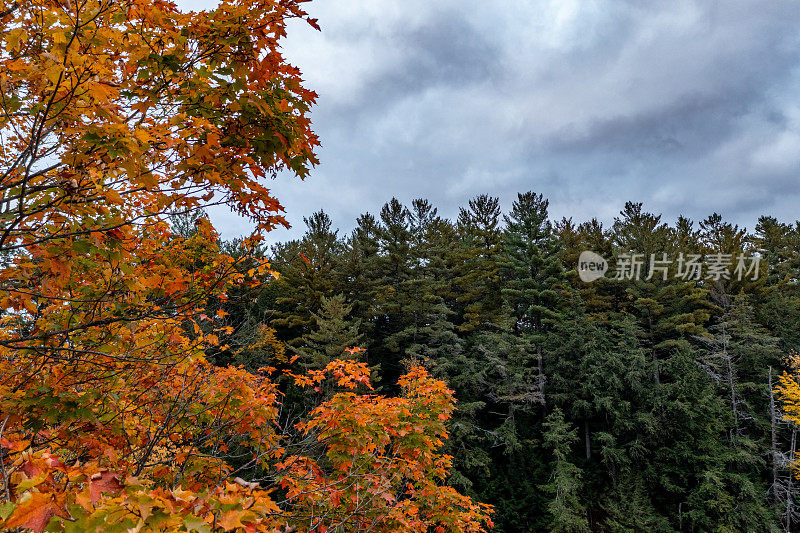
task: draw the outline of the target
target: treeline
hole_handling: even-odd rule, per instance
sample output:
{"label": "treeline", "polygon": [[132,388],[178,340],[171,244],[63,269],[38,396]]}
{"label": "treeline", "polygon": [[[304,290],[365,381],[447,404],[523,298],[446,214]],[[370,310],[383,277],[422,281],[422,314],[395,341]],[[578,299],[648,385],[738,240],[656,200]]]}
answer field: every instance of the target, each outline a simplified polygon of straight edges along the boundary
{"label": "treeline", "polygon": [[[800,223],[785,224],[772,217],[762,216],[751,233],[713,214],[697,224],[681,216],[672,226],[637,203],[627,203],[610,228],[597,221],[550,220],[547,199],[530,192],[518,196],[509,213],[502,214],[498,199],[484,194],[469,201],[454,221],[441,217],[428,201],[419,199],[406,206],[393,198],[376,214],[361,215],[351,235],[340,235],[323,211],[304,219],[308,229],[301,239],[275,245],[267,254],[281,277],[264,285],[231,293],[223,306],[234,329],[229,349],[212,355],[219,364],[236,363],[251,368],[294,364],[319,369],[335,357],[359,357],[368,362],[385,393],[410,363],[422,363],[454,390],[459,403],[445,450],[454,457],[450,485],[495,507],[496,531],[776,531],[797,528],[798,484],[788,467],[796,449],[796,429],[782,420],[779,399],[772,393],[786,365],[785,356],[800,347]],[[678,263],[650,274],[650,256],[732,260],[728,275],[679,276]],[[610,260],[610,272],[595,282],[580,281],[577,270],[578,256],[588,249]],[[614,279],[614,271],[633,253],[644,258],[640,279]],[[738,256],[761,260],[746,276],[733,275]],[[351,346],[362,346],[365,352],[345,352]]]}

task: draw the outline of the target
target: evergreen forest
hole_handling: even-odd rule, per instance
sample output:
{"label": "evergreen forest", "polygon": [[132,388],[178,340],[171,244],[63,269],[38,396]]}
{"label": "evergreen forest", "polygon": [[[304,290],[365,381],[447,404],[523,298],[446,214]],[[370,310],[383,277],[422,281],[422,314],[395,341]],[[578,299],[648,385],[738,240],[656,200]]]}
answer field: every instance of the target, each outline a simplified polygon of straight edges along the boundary
{"label": "evergreen forest", "polygon": [[[366,362],[380,391],[392,396],[396,379],[408,368],[420,364],[449,385],[458,400],[444,452],[454,457],[448,483],[464,493],[494,506],[495,531],[789,531],[798,527],[798,482],[789,467],[797,448],[797,427],[783,418],[777,377],[791,368],[788,356],[800,347],[800,222],[789,224],[763,215],[750,230],[731,224],[715,213],[698,222],[681,217],[671,225],[639,203],[627,202],[609,227],[594,220],[551,219],[544,196],[526,191],[503,213],[498,198],[481,194],[460,208],[456,221],[443,218],[428,200],[416,199],[406,206],[393,197],[377,213],[358,216],[351,234],[341,234],[323,210],[307,216],[304,236],[262,250],[280,278],[259,286],[229,292],[228,300],[218,303],[233,331],[226,347],[208,355],[218,365],[243,365],[252,372],[263,366],[297,365],[313,371],[342,356]],[[610,260],[607,274],[591,284],[580,280],[578,256],[587,249]],[[724,271],[679,272],[676,257],[728,258]],[[621,264],[635,253],[644,258],[639,276],[619,275]],[[737,257],[759,258],[745,274],[735,272]],[[184,233],[192,231],[191,217],[175,218]],[[287,392],[287,402],[301,404],[309,398]],[[222,243],[235,256],[238,242]],[[650,263],[651,254],[662,260],[661,268]],[[663,268],[664,254],[674,261]]]}

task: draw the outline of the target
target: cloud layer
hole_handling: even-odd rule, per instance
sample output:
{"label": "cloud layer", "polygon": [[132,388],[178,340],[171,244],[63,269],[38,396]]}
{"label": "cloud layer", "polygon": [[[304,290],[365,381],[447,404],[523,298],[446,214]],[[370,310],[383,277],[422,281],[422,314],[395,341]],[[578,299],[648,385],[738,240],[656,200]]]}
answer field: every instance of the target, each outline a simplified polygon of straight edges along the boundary
{"label": "cloud layer", "polygon": [[[550,198],[552,216],[610,221],[627,200],[643,201],[649,210],[663,213],[668,221],[683,213],[697,220],[715,211],[751,229],[759,214],[771,214],[788,221],[800,218],[800,20],[800,4],[787,0],[714,2],[681,0],[643,2],[558,0],[535,2],[440,0],[320,0],[307,6],[324,30],[320,33],[299,23],[291,27],[285,49],[288,59],[302,69],[308,86],[320,94],[313,118],[324,145],[320,152],[321,164],[305,183],[286,176],[273,186],[295,228],[289,232],[275,232],[275,240],[302,234],[302,216],[323,207],[344,230],[349,230],[358,213],[376,210],[393,195],[404,201],[426,196],[449,217],[472,196],[485,192],[500,196],[506,208],[518,191],[535,190]],[[242,223],[228,216],[218,216],[218,223],[227,237],[243,232]],[[183,0],[183,7],[202,8],[199,0]]]}

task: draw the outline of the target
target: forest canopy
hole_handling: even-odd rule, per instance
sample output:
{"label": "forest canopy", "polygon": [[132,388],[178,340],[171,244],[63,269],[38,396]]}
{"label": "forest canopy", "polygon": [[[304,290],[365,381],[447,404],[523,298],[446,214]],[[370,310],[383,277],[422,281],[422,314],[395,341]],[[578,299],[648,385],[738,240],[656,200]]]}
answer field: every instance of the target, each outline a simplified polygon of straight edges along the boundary
{"label": "forest canopy", "polygon": [[[357,357],[367,363],[385,391],[408,366],[422,365],[454,389],[457,406],[445,450],[454,457],[449,482],[464,493],[495,506],[496,531],[622,531],[791,530],[797,527],[797,481],[789,468],[797,450],[796,426],[783,416],[797,417],[796,365],[786,357],[800,348],[800,222],[786,223],[769,216],[759,218],[750,232],[713,214],[698,222],[681,217],[671,225],[639,203],[627,202],[609,227],[596,220],[551,219],[546,197],[526,191],[503,213],[498,198],[480,194],[461,208],[455,221],[442,217],[428,200],[417,199],[406,205],[392,198],[375,214],[361,214],[350,234],[340,234],[323,211],[305,217],[306,233],[299,239],[281,243],[264,252],[282,277],[224,304],[237,339],[247,339],[261,323],[304,368],[319,368],[331,359],[323,347],[357,344],[367,349]],[[582,281],[578,258],[589,250],[608,262],[606,274],[590,282]],[[219,351],[214,361],[253,364],[234,351]]]}
{"label": "forest canopy", "polygon": [[[761,216],[749,231],[713,214],[697,222],[681,216],[671,225],[639,203],[627,202],[611,224],[550,217],[548,199],[534,192],[520,193],[506,213],[491,193],[471,198],[450,221],[424,198],[405,205],[393,197],[377,213],[360,215],[351,234],[340,234],[324,210],[307,215],[303,238],[266,247],[264,233],[287,223],[266,179],[309,175],[320,143],[309,121],[317,96],[281,53],[288,22],[297,19],[317,28],[298,0],[224,0],[213,10],[189,13],[163,0],[0,0],[0,527],[9,531],[363,532],[694,531],[790,531],[798,529],[797,429],[800,414],[800,222]],[[224,205],[253,224],[254,233],[231,241],[221,239],[206,211]]]}
{"label": "forest canopy", "polygon": [[[317,141],[307,114],[317,95],[303,86],[299,70],[283,60],[279,43],[291,18],[316,26],[295,0],[226,0],[210,11],[188,14],[161,0],[0,0],[0,487],[0,528],[7,531],[331,531],[485,531],[491,510],[443,484],[451,461],[440,449],[453,408],[452,391],[420,367],[410,368],[396,379],[397,393],[390,397],[373,392],[365,364],[339,360],[308,372],[277,371],[265,357],[258,368],[212,366],[205,356],[237,330],[224,323],[227,291],[270,284],[270,264],[252,253],[265,232],[286,221],[263,179],[283,171],[304,177],[316,162]],[[209,220],[198,219],[187,236],[169,222],[221,203],[251,221],[257,230],[239,244],[234,255],[225,253]],[[308,389],[305,405],[285,399]],[[245,348],[258,352],[271,345],[268,338]]]}

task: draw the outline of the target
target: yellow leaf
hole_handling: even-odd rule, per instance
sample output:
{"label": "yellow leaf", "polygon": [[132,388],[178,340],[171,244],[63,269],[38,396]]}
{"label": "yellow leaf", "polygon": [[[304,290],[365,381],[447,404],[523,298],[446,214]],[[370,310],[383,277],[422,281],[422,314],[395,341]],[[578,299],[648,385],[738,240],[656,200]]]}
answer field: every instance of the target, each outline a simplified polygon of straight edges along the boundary
{"label": "yellow leaf", "polygon": [[54,85],[58,83],[60,79],[63,72],[63,68],[60,64],[56,64],[49,67],[45,70],[45,75]]}
{"label": "yellow leaf", "polygon": [[19,48],[21,42],[27,39],[28,36],[26,31],[24,29],[18,28],[9,31],[5,37],[7,50],[15,50]]}
{"label": "yellow leaf", "polygon": [[21,302],[25,308],[29,313],[34,314],[38,311],[37,307],[31,299],[27,297],[22,297]]}
{"label": "yellow leaf", "polygon": [[117,204],[122,204],[123,202],[121,195],[115,190],[110,188],[105,191],[107,199],[111,202]]}
{"label": "yellow leaf", "polygon": [[66,31],[64,30],[54,30],[53,35],[53,39],[56,44],[66,44],[67,40]]}
{"label": "yellow leaf", "polygon": [[150,142],[151,138],[151,137],[148,132],[140,128],[139,128],[134,131],[134,133],[135,137],[139,140],[144,143],[146,143]]}
{"label": "yellow leaf", "polygon": [[111,92],[111,88],[106,85],[102,83],[95,83],[89,87],[89,93],[94,100],[101,102],[107,101]]}

